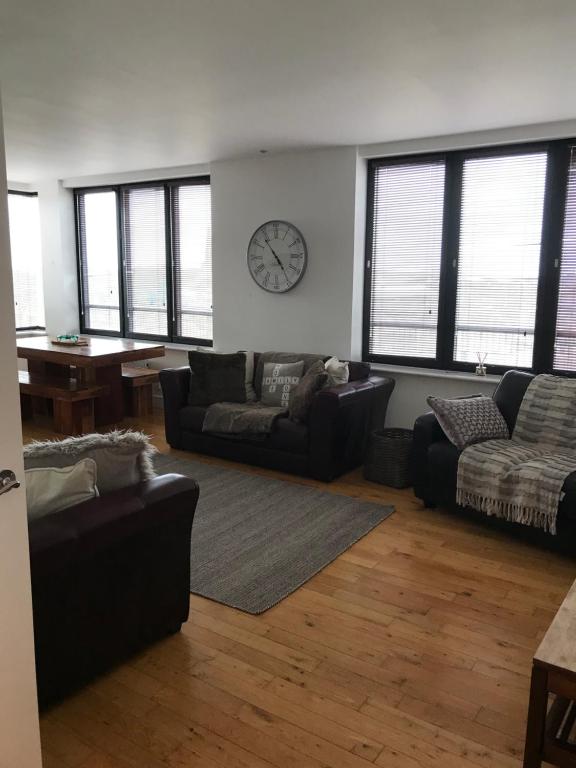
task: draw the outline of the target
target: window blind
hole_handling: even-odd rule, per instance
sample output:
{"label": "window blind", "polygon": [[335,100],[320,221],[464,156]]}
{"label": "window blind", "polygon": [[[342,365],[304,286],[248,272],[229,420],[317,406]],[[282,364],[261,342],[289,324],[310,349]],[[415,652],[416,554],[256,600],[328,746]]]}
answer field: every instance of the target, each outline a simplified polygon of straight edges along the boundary
{"label": "window blind", "polygon": [[175,334],[181,338],[204,340],[212,340],[212,266],[211,243],[211,191],[209,183],[176,185],[172,187],[174,296]]}
{"label": "window blind", "polygon": [[121,326],[119,278],[119,261],[117,223],[117,200],[116,191],[104,191],[80,193],[77,197],[77,212],[81,274],[83,325],[88,330],[112,332],[120,332]]}
{"label": "window blind", "polygon": [[8,193],[9,225],[16,325],[16,329],[33,328],[43,328],[45,324],[39,213],[37,195]]}
{"label": "window blind", "polygon": [[576,370],[576,147],[571,147],[563,236],[560,265],[560,273],[555,341],[553,364],[555,370],[570,372]]}
{"label": "window blind", "polygon": [[126,306],[127,329],[129,333],[147,336],[168,337],[167,280],[165,187],[159,186],[122,188],[124,257],[125,265]]}
{"label": "window blind", "polygon": [[454,346],[454,361],[477,363],[479,353],[491,365],[532,367],[547,160],[547,152],[465,158],[463,170]]}
{"label": "window blind", "polygon": [[374,170],[374,200],[372,232],[369,332],[369,353],[373,355],[434,359],[436,355],[439,291],[442,245],[445,164],[442,159],[377,166]]}

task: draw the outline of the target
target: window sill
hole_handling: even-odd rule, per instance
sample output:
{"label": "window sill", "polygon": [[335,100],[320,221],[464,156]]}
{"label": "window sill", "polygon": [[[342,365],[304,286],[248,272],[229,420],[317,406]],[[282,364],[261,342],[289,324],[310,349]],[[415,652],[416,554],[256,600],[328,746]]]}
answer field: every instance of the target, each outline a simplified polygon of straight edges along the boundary
{"label": "window sill", "polygon": [[482,377],[470,372],[432,369],[428,368],[420,368],[409,366],[383,365],[384,364],[371,363],[372,370],[394,374],[411,375],[421,377],[447,379],[482,383],[497,384],[501,378],[501,374],[489,374]]}

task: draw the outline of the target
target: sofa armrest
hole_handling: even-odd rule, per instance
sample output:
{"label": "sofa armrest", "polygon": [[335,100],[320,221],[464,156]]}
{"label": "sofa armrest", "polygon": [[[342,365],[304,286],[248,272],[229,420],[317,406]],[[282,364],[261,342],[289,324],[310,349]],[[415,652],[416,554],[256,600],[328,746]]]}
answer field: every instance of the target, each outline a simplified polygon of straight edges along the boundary
{"label": "sofa armrest", "polygon": [[434,413],[429,412],[417,417],[414,426],[412,460],[412,473],[415,495],[427,503],[432,501],[429,496],[428,448],[434,443],[448,440]]}
{"label": "sofa armrest", "polygon": [[160,371],[160,382],[162,390],[164,406],[165,431],[167,441],[172,447],[177,448],[181,447],[181,431],[179,421],[179,410],[187,405],[190,386],[191,371],[188,365],[178,368],[164,369]]}
{"label": "sofa armrest", "polygon": [[395,384],[394,380],[378,376],[371,376],[367,378],[320,390],[313,399],[309,414],[310,472],[313,477],[324,480],[330,480],[342,473],[359,465],[363,462],[368,436],[372,430],[384,426],[388,402]]}
{"label": "sofa armrest", "polygon": [[29,527],[29,541],[31,561],[33,574],[53,572],[62,568],[65,563],[77,558],[79,554],[92,554],[118,544],[122,541],[143,531],[158,526],[183,524],[191,527],[199,494],[198,484],[193,480],[180,475],[172,474],[157,477],[130,487],[109,493],[30,522]]}

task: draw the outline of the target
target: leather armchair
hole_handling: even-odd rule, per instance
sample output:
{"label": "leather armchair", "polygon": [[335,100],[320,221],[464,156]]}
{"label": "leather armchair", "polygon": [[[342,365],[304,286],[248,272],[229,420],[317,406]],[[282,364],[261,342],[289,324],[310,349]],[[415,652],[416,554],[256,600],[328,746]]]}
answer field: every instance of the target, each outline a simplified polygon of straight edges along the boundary
{"label": "leather armchair", "polygon": [[166,475],[91,500],[30,522],[29,533],[36,661],[39,704],[43,707],[62,697],[146,645],[180,629],[189,612],[191,528],[198,498],[198,486],[193,480],[177,475]]}

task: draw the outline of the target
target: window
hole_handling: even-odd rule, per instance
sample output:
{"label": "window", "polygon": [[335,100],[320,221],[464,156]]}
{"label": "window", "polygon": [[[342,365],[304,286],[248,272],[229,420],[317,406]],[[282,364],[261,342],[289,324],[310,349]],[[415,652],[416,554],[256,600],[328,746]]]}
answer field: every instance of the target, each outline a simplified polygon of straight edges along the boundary
{"label": "window", "polygon": [[178,336],[186,338],[212,338],[212,267],[211,244],[211,193],[209,184],[202,185],[181,185],[174,188],[173,195],[173,240],[175,287],[175,314]]}
{"label": "window", "polygon": [[211,345],[212,323],[211,205],[209,179],[203,177],[189,180],[127,185],[104,189],[76,190],[79,271],[81,284],[81,332],[98,333]]}
{"label": "window", "polygon": [[576,372],[576,158],[569,152],[573,142],[563,140],[530,145],[454,152],[437,155],[373,160],[369,162],[364,331],[364,357],[372,361],[470,371],[484,357],[489,371],[500,372],[512,367]]}
{"label": "window", "polygon": [[478,353],[493,365],[531,368],[532,364],[541,244],[543,208],[547,161],[546,152],[531,154],[469,158],[464,161],[457,275],[454,361],[478,363]]}
{"label": "window", "polygon": [[88,192],[78,197],[77,204],[81,274],[82,298],[82,325],[84,329],[99,330],[119,333],[121,328],[119,278],[119,257],[117,227],[117,196],[115,190]]}
{"label": "window", "polygon": [[9,221],[14,292],[16,330],[42,329],[45,325],[39,214],[37,194],[9,192],[8,197]]}
{"label": "window", "polygon": [[369,349],[371,354],[435,359],[437,330],[442,238],[445,163],[441,160],[395,164],[378,167],[374,175],[374,200],[373,233],[370,296],[371,315]]}
{"label": "window", "polygon": [[564,225],[561,255],[558,300],[554,353],[554,368],[560,371],[571,372],[576,372],[576,155],[576,147],[571,147],[568,178]]}
{"label": "window", "polygon": [[163,187],[130,188],[122,191],[124,248],[126,275],[126,293],[127,329],[129,333],[151,337],[157,336],[166,337],[168,330],[166,237],[165,192]]}

